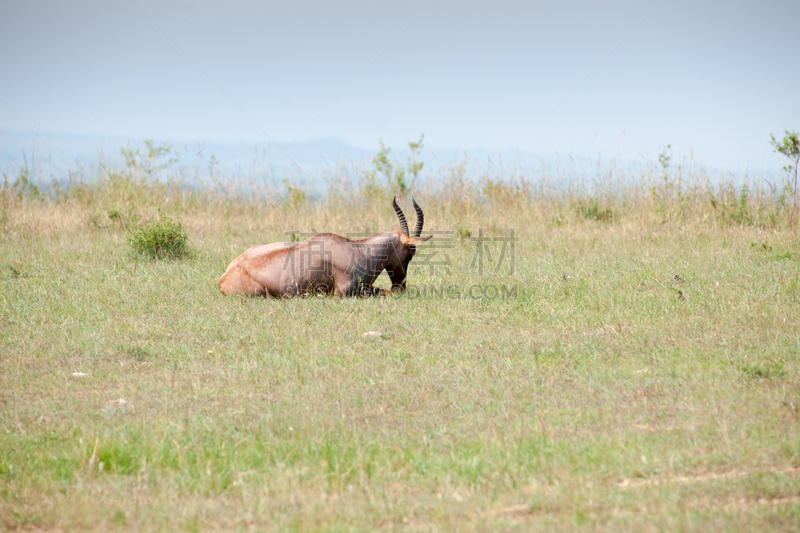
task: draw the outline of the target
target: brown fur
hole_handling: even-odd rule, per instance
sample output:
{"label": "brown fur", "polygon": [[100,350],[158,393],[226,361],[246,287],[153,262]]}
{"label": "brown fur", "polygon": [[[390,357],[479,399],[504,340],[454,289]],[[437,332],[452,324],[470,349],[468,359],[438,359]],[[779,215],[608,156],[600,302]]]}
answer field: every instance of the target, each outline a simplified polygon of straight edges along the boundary
{"label": "brown fur", "polygon": [[219,282],[219,289],[224,295],[239,294],[284,297],[296,296],[311,293],[323,293],[341,296],[382,294],[386,292],[372,286],[382,271],[386,270],[392,280],[392,290],[405,290],[407,267],[415,252],[415,246],[427,241],[432,237],[410,237],[401,231],[381,233],[365,239],[353,240],[337,235],[328,233],[318,234],[301,243],[275,243],[253,246],[231,262]]}

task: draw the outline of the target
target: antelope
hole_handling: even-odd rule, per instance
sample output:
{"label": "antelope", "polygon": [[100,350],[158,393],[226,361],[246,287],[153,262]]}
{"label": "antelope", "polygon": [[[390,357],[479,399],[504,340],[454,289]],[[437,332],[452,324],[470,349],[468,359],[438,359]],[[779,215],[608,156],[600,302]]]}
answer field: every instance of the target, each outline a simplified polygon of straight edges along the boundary
{"label": "antelope", "polygon": [[392,291],[405,291],[408,266],[416,251],[416,247],[432,237],[420,237],[425,219],[422,210],[412,197],[412,201],[417,214],[417,223],[413,234],[409,234],[408,225],[395,197],[392,202],[402,230],[380,233],[364,239],[355,240],[329,233],[320,233],[300,243],[270,243],[253,246],[232,261],[219,281],[219,290],[226,295],[239,294],[280,298],[315,293],[331,294],[335,296],[369,296],[384,295],[390,292],[373,287],[374,280],[385,270],[392,281]]}

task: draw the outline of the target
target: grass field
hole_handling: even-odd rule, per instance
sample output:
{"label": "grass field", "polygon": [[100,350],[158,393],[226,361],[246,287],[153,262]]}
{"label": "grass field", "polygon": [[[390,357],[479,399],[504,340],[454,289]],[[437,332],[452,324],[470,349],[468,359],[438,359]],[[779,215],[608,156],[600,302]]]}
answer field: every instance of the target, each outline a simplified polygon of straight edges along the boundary
{"label": "grass field", "polygon": [[[412,270],[409,283],[427,290],[377,299],[304,298],[286,301],[222,297],[215,286],[227,263],[252,243],[286,240],[285,230],[349,231],[397,229],[389,194],[345,189],[312,203],[296,190],[264,201],[166,186],[131,178],[132,174],[49,194],[3,189],[0,236],[0,529],[37,531],[480,530],[798,530],[800,523],[800,245],[798,225],[779,204],[750,189],[679,187],[672,178],[626,189],[546,191],[521,181],[467,183],[454,179],[417,197],[426,212],[426,228],[444,229],[450,264]],[[158,209],[181,218],[189,233],[193,256],[180,261],[148,261],[130,255],[125,236],[142,222],[156,218]],[[491,237],[515,230],[514,275],[508,276],[508,256],[501,270],[471,268],[480,227]],[[442,285],[478,289],[458,299]],[[501,244],[490,244],[495,261]]]}

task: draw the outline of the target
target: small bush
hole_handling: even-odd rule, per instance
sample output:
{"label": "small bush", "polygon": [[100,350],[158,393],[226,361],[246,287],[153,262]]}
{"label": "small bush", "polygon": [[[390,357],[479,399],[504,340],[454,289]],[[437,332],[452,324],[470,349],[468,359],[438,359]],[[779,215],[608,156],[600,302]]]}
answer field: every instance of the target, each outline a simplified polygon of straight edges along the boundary
{"label": "small bush", "polygon": [[135,230],[129,235],[128,240],[134,255],[143,255],[152,259],[180,259],[185,257],[189,254],[188,243],[188,235],[180,220],[175,220],[162,214],[159,221],[149,223]]}
{"label": "small bush", "polygon": [[746,184],[741,187],[740,191],[737,196],[737,190],[731,183],[725,187],[721,187],[719,198],[715,198],[713,194],[710,194],[711,206],[718,211],[723,221],[731,225],[746,226],[754,224],[753,208],[751,207],[752,199],[752,193]]}
{"label": "small bush", "polygon": [[595,220],[595,221],[608,223],[613,222],[615,218],[615,214],[612,209],[608,207],[602,208],[599,202],[594,199],[590,199],[589,201],[578,201],[575,207],[578,214],[583,218],[587,220]]}

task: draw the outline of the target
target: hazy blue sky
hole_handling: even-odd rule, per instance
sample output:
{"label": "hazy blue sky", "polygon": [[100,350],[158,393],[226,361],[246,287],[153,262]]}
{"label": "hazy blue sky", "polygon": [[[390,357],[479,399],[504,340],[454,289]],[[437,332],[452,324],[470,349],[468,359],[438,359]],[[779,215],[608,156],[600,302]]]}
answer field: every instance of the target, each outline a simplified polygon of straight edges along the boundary
{"label": "hazy blue sky", "polygon": [[768,145],[769,134],[800,128],[800,3],[796,1],[737,2],[657,1],[478,2],[438,0],[396,2],[328,1],[265,2],[201,0],[171,1],[57,1],[0,1],[0,132],[5,129],[155,138],[159,140],[200,140],[262,143],[334,137],[360,147],[373,148],[380,137],[396,147],[425,131],[428,146],[442,148],[535,151],[653,157],[666,143],[713,166],[775,168],[783,164]]}

